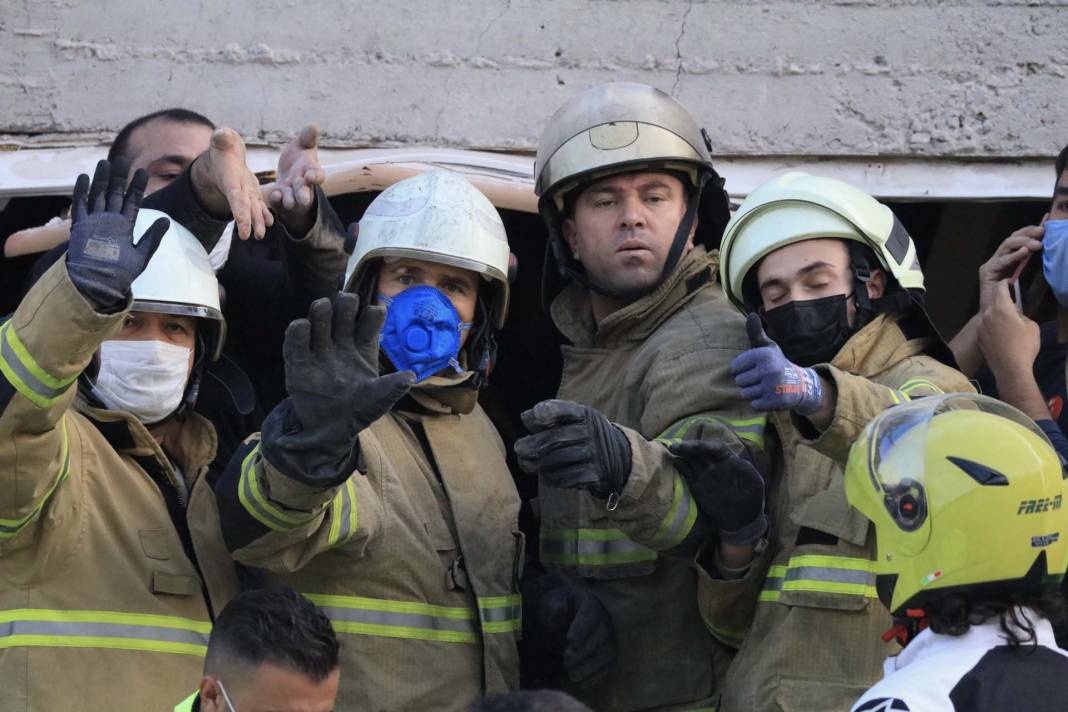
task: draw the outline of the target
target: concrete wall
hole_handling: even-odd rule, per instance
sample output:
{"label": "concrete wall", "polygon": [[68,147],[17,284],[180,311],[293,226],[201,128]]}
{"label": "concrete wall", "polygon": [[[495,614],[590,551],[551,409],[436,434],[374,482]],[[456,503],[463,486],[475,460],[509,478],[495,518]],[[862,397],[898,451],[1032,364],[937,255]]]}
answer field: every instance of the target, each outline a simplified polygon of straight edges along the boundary
{"label": "concrete wall", "polygon": [[254,138],[276,142],[307,120],[318,120],[329,143],[352,146],[435,145],[516,150],[534,148],[545,120],[569,94],[594,82],[637,79],[670,91],[690,107],[710,130],[719,154],[914,158],[1049,157],[1068,141],[1063,101],[1068,91],[1068,3],[1013,0],[758,1],[644,0],[459,0],[196,2],[81,2],[77,0],[0,0],[0,131],[23,143],[86,142],[108,136],[134,115],[171,105],[194,107]]}

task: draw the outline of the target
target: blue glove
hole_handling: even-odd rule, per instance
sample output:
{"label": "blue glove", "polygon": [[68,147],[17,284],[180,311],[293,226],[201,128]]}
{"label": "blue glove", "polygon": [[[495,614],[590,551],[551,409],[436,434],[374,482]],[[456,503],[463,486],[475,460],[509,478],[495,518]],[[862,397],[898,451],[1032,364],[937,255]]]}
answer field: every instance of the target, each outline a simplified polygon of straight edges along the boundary
{"label": "blue glove", "polygon": [[87,174],[78,176],[72,199],[72,225],[66,260],[66,268],[71,281],[98,313],[109,314],[121,311],[129,298],[132,284],[145,268],[170,225],[169,219],[159,218],[146,230],[136,245],[133,241],[135,222],[148,177],[143,168],[136,171],[127,191],[125,167],[113,169],[107,161],[99,161],[91,185]]}
{"label": "blue glove", "polygon": [[731,365],[731,371],[743,396],[756,411],[791,410],[801,415],[810,415],[820,409],[822,398],[822,387],[820,378],[813,369],[800,367],[787,359],[778,345],[765,335],[759,315],[752,313],[747,318],[747,332],[752,348],[735,358]]}

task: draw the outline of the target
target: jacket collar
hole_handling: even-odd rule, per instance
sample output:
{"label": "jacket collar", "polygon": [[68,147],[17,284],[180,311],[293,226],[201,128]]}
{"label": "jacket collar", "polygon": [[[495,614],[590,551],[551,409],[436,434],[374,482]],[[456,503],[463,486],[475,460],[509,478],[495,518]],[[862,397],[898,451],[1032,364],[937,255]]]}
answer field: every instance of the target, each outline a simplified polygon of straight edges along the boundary
{"label": "jacket collar", "polygon": [[554,299],[550,309],[552,320],[563,335],[571,344],[581,347],[608,346],[626,341],[643,341],[673,314],[681,308],[707,283],[718,281],[719,251],[708,252],[703,245],[696,245],[682,259],[670,276],[653,292],[626,305],[608,316],[598,324],[594,320],[589,290],[573,281]]}
{"label": "jacket collar", "polygon": [[455,414],[467,414],[473,411],[477,401],[478,391],[467,382],[475,375],[470,371],[465,371],[459,374],[431,376],[414,386],[408,395],[422,409],[432,414],[448,415]]}
{"label": "jacket collar", "polygon": [[848,340],[832,360],[831,364],[845,371],[865,377],[870,377],[883,372],[906,358],[924,353],[931,339],[927,337],[908,339],[897,322],[897,314],[880,314]]}
{"label": "jacket collar", "polygon": [[121,411],[114,411],[91,406],[80,392],[75,399],[75,409],[89,419],[116,451],[122,454],[140,457],[154,457],[162,463],[174,463],[184,475],[190,488],[197,474],[214,459],[217,447],[217,437],[214,429],[206,419],[194,412],[187,413],[176,438],[169,443],[169,451],[165,454],[143,424],[131,414]]}

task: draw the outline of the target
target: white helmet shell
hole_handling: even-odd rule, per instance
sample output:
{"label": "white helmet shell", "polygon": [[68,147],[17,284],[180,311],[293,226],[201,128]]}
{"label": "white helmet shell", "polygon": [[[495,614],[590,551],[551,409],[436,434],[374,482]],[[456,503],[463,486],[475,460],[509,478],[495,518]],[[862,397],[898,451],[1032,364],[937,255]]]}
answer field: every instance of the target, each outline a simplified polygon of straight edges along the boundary
{"label": "white helmet shell", "polygon": [[842,181],[791,171],[768,181],[756,188],[741,204],[727,225],[720,248],[720,276],[725,291],[734,305],[745,314],[756,306],[745,304],[744,285],[747,276],[765,256],[784,246],[811,239],[832,238],[855,241],[871,248],[881,267],[889,272],[903,289],[924,291],[924,280],[913,241],[889,208],[862,191]]}
{"label": "white helmet shell", "polygon": [[503,325],[507,311],[509,292],[508,278],[510,251],[503,223],[493,204],[476,187],[449,170],[432,170],[395,183],[375,198],[361,218],[355,248],[349,259],[345,275],[345,291],[355,291],[371,261],[388,257],[402,257],[444,264],[476,272],[487,280],[499,283],[495,293],[497,302],[490,307],[498,329]]}
{"label": "white helmet shell", "polygon": [[133,298],[133,310],[183,315],[207,320],[208,328],[206,338],[208,356],[215,360],[221,351],[227,327],[221,311],[218,282],[204,247],[190,231],[161,211],[141,208],[137,216],[134,231],[135,244],[157,219],[166,218],[170,220],[170,226],[145,269],[134,281],[131,287]]}

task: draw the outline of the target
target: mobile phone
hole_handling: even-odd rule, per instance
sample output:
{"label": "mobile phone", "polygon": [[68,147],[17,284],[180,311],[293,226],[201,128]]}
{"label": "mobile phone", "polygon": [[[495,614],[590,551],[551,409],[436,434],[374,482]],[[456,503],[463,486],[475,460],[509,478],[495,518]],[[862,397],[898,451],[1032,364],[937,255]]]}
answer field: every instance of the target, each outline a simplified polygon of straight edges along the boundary
{"label": "mobile phone", "polygon": [[1030,254],[1020,261],[1009,281],[1012,288],[1012,297],[1017,309],[1019,313],[1023,314],[1023,305],[1021,289],[1019,281],[1022,273],[1030,260],[1031,256]]}

